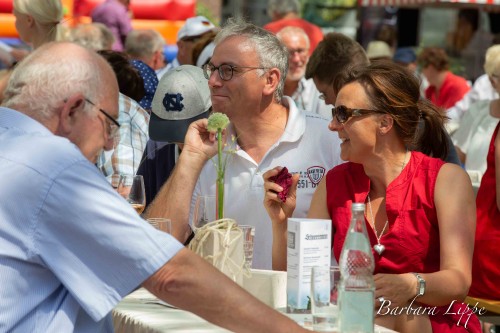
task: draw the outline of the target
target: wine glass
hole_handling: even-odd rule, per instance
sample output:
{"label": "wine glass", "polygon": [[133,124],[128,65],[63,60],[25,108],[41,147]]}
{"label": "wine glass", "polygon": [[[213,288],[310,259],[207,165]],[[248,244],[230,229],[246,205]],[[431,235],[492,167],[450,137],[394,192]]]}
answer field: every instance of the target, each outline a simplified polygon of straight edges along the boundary
{"label": "wine glass", "polygon": [[146,202],[144,180],[142,175],[121,175],[119,183],[117,190],[120,195],[126,199],[137,212],[139,215],[144,211]]}
{"label": "wine glass", "polygon": [[202,227],[208,223],[216,220],[216,196],[202,196],[197,197],[195,205],[195,208],[193,216],[193,220],[192,224],[195,230]]}

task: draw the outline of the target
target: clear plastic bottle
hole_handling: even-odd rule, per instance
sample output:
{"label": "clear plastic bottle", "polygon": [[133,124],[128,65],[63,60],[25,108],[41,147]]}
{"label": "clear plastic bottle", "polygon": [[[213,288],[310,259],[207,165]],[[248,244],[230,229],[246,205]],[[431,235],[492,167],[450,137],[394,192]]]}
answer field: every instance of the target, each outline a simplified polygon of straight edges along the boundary
{"label": "clear plastic bottle", "polygon": [[340,283],[339,317],[340,325],[340,332],[346,332],[373,333],[374,329],[374,296],[375,286],[373,277],[374,265],[374,258],[372,252],[371,245],[367,234],[364,214],[365,208],[365,204],[361,203],[352,203],[352,216],[350,226],[341,252],[340,261],[341,278]]}

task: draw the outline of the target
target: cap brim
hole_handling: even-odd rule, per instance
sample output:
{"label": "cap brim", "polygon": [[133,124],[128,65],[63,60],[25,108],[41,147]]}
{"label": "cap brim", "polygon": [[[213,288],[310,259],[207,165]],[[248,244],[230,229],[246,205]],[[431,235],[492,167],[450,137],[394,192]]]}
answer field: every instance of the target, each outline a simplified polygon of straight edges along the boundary
{"label": "cap brim", "polygon": [[149,126],[149,133],[150,139],[157,141],[164,142],[179,143],[183,143],[187,131],[190,124],[195,121],[204,118],[208,118],[210,111],[207,111],[197,116],[188,119],[182,120],[166,120],[159,117],[153,112],[151,115]]}

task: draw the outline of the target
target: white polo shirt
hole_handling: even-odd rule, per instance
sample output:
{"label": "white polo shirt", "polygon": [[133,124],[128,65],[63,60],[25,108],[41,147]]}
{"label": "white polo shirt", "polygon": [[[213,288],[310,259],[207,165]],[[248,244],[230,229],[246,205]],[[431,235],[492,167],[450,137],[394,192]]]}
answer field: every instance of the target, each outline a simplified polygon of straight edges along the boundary
{"label": "white polo shirt", "polygon": [[[253,267],[260,269],[272,269],[272,223],[263,205],[264,193],[262,174],[272,168],[279,166],[287,167],[291,173],[300,173],[300,178],[297,190],[297,206],[294,213],[294,217],[306,217],[312,197],[316,187],[328,170],[341,163],[340,154],[340,141],[337,134],[328,129],[328,121],[317,115],[299,110],[291,98],[283,97],[283,104],[289,107],[289,118],[283,135],[270,149],[258,165],[244,150],[238,147],[237,151],[231,154],[227,162],[225,177],[225,217],[232,218],[242,225],[250,225],[255,226],[254,250]],[[192,198],[191,209],[192,213],[198,195],[215,195],[216,171],[214,161],[208,161],[201,173]],[[234,134],[234,129],[230,126],[228,130],[229,138]]]}

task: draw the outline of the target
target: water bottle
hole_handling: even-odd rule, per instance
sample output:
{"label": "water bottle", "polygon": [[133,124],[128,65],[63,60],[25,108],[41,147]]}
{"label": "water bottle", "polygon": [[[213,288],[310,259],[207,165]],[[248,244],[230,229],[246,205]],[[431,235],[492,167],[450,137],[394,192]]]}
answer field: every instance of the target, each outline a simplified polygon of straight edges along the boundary
{"label": "water bottle", "polygon": [[340,261],[341,278],[340,283],[339,318],[340,332],[353,332],[374,333],[374,296],[375,286],[373,277],[374,265],[374,260],[369,239],[367,234],[364,215],[365,208],[365,204],[361,203],[352,203],[352,217],[348,232],[341,252]]}

